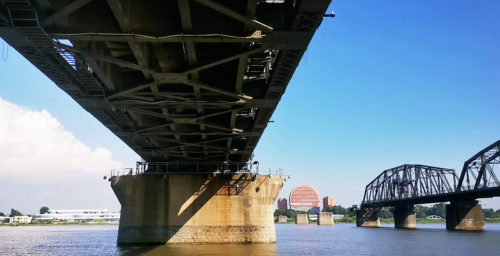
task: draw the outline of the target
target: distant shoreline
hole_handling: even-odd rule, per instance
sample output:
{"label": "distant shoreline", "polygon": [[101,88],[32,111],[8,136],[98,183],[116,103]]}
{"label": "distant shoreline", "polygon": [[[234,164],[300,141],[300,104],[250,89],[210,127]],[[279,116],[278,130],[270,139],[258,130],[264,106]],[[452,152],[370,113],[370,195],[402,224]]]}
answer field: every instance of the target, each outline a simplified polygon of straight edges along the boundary
{"label": "distant shoreline", "polygon": [[[447,223],[445,218],[441,219],[431,219],[417,218],[415,223],[426,224],[443,224]],[[336,225],[337,224],[353,224],[357,223],[355,218],[348,217],[339,220],[335,220]],[[500,218],[485,218],[484,221],[486,223],[500,223]],[[393,218],[380,218],[380,223],[387,224],[395,223],[394,222]],[[287,223],[282,223],[274,222],[277,224],[295,224],[295,219],[289,219]],[[309,225],[310,224],[316,224],[316,221],[310,221]]]}
{"label": "distant shoreline", "polygon": [[8,224],[10,223],[6,223],[4,224],[0,224],[0,227],[5,226],[68,226],[87,225],[119,225],[119,223],[31,223],[25,224],[27,223],[21,223],[14,225]]}

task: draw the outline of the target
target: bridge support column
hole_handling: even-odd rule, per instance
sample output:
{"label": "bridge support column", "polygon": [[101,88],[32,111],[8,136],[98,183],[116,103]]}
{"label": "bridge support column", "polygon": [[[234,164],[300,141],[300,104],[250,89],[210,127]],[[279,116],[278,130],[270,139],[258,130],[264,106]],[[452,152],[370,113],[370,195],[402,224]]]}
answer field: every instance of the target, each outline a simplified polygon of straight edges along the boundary
{"label": "bridge support column", "polygon": [[237,243],[272,243],[276,242],[273,214],[273,203],[283,185],[283,180],[281,176],[258,176],[250,174],[220,175],[160,175],[146,174],[137,176],[117,176],[112,178],[111,185],[121,204],[121,216],[118,237],[118,244],[210,244]]}
{"label": "bridge support column", "polygon": [[309,220],[307,214],[296,214],[296,217],[295,224],[308,224],[309,222]]}
{"label": "bridge support column", "polygon": [[416,216],[414,211],[414,207],[413,205],[405,204],[400,204],[402,205],[397,205],[394,207],[393,216],[394,216],[395,228],[402,229],[415,229],[416,227]]}
{"label": "bridge support column", "polygon": [[357,227],[380,227],[380,221],[378,215],[378,210],[374,209],[362,209],[357,211],[356,212],[356,223]]}
{"label": "bridge support column", "polygon": [[475,200],[471,200],[469,201],[454,201],[449,203],[451,204],[446,205],[446,227],[448,230],[467,231],[484,231],[485,229],[483,214],[481,205]]}
{"label": "bridge support column", "polygon": [[319,212],[318,215],[318,219],[317,224],[320,225],[333,225],[335,224],[333,214],[332,212]]}

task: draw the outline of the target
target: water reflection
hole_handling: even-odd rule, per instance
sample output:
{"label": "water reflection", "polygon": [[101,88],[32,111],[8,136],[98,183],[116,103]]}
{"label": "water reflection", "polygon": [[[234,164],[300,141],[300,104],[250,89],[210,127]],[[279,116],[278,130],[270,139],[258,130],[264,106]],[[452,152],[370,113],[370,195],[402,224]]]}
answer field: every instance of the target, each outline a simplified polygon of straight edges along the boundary
{"label": "water reflection", "polygon": [[138,254],[147,256],[166,255],[242,255],[276,255],[277,253],[276,244],[254,244],[250,245],[195,245],[197,246],[189,245],[148,246],[146,247],[120,247],[120,255],[138,255]]}
{"label": "water reflection", "polygon": [[302,225],[286,224],[276,225],[277,244],[238,245],[204,245],[146,246],[118,247],[116,243],[118,226],[25,226],[12,227],[0,225],[0,256],[7,255],[95,255],[103,256],[128,255],[284,255],[401,255],[409,256],[432,255],[497,255],[500,250],[500,224],[486,223],[486,232],[455,232],[447,231],[444,224],[418,224],[416,230],[396,230],[392,224],[386,224],[381,228],[358,228],[353,224],[337,224],[333,226]]}

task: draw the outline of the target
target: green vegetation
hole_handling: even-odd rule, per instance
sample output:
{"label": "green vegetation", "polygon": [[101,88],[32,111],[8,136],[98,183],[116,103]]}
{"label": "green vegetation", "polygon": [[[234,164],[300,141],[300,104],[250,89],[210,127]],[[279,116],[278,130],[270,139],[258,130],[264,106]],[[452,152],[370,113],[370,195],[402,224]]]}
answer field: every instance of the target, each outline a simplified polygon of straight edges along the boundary
{"label": "green vegetation", "polygon": [[43,214],[48,213],[49,209],[48,207],[44,206],[41,207],[39,212],[41,213],[39,214]]}
{"label": "green vegetation", "polygon": [[304,213],[306,212],[296,212],[293,210],[286,210],[276,209],[274,213],[274,216],[286,216],[290,219],[291,218],[295,219],[296,215],[297,214]]}
{"label": "green vegetation", "polygon": [[344,218],[336,220],[335,219],[335,223],[356,223],[356,218],[354,217],[344,217]]}
{"label": "green vegetation", "polygon": [[0,217],[4,217],[6,215],[2,212],[0,212]]}
{"label": "green vegetation", "polygon": [[334,206],[329,208],[325,208],[324,207],[323,212],[332,212],[333,214],[337,214],[341,215],[350,216],[350,217],[355,216],[355,212],[354,211],[350,211],[346,208],[343,207],[339,205],[338,206]]}
{"label": "green vegetation", "polygon": [[426,218],[427,216],[434,215],[442,217],[440,218],[445,218],[446,210],[445,211],[446,208],[444,203],[437,203],[430,207],[420,205],[416,205],[414,209],[415,209],[416,217],[419,218]]}
{"label": "green vegetation", "polygon": [[23,216],[23,214],[19,211],[12,208],[11,209],[10,217],[19,216]]}
{"label": "green vegetation", "polygon": [[485,208],[487,209],[483,209],[483,215],[486,220],[486,218],[493,219],[500,219],[500,209],[497,209],[495,212],[494,210],[490,208]]}
{"label": "green vegetation", "polygon": [[[446,208],[445,203],[438,203],[431,206],[416,205],[414,209],[416,214],[417,223],[441,224],[446,222]],[[331,212],[334,214],[339,214],[344,215],[344,218],[335,220],[336,223],[356,223],[356,213],[339,205],[322,210],[325,212]],[[500,223],[500,209],[496,210],[487,207],[483,212],[484,219],[486,223]],[[378,213],[381,223],[394,223],[392,212],[393,211],[392,207],[382,208],[382,210]],[[296,212],[292,210],[284,210],[276,209],[273,216],[281,216],[283,215],[288,217],[287,223],[295,223],[295,215],[301,213],[306,213],[304,212]],[[426,217],[432,215],[440,216],[443,219],[426,219]]]}

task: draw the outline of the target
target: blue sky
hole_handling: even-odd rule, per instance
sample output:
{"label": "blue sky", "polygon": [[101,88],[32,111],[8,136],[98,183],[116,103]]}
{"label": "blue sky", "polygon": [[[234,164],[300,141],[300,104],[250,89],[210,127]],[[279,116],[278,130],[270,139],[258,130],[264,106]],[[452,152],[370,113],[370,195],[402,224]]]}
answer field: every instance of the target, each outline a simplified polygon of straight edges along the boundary
{"label": "blue sky", "polygon": [[[500,138],[500,120],[497,115],[500,108],[500,29],[500,1],[369,1],[335,0],[329,8],[336,12],[337,18],[325,18],[309,47],[272,118],[275,122],[269,124],[256,149],[255,156],[264,166],[283,169],[292,176],[279,196],[286,197],[295,185],[309,184],[317,188],[322,196],[335,195],[339,203],[345,206],[359,203],[366,184],[382,171],[405,163],[414,163],[453,168],[459,172],[464,161],[478,151]],[[82,143],[92,149],[99,147],[108,149],[112,154],[112,159],[130,167],[139,158],[125,145],[10,47],[7,61],[0,60],[0,99],[37,112],[45,109]],[[93,188],[95,200],[87,200],[85,184],[73,186],[76,194],[39,196],[33,202],[19,203],[19,199],[0,199],[0,212],[15,207],[32,213],[48,200],[51,208],[103,208],[118,209],[119,205],[107,182],[98,182]],[[20,197],[28,197],[27,193],[52,189],[47,185],[38,185],[39,189],[23,189],[24,183],[11,182],[5,177],[0,177],[0,192],[17,191]],[[500,208],[500,198],[484,201],[487,207]],[[101,174],[92,173],[98,180]],[[97,193],[106,194],[99,199]],[[85,176],[89,181],[94,176]]]}

